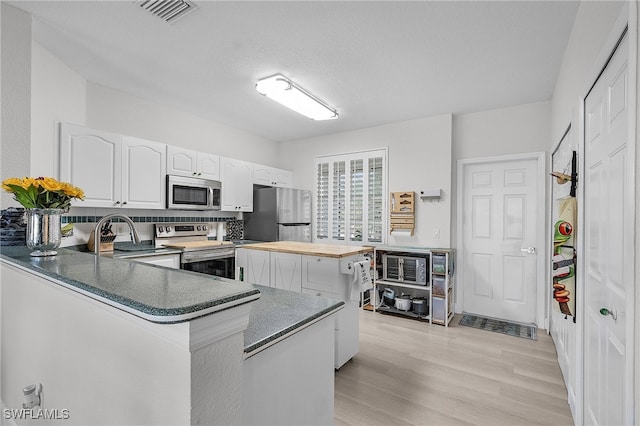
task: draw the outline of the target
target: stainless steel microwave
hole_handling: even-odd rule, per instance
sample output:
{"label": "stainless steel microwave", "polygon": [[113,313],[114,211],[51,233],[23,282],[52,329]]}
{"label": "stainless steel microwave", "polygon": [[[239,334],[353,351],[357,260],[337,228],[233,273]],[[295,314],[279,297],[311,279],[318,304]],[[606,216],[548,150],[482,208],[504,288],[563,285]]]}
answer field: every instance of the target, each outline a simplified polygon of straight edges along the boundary
{"label": "stainless steel microwave", "polygon": [[166,204],[168,209],[191,210],[221,210],[221,183],[218,181],[189,177],[171,175],[167,175],[167,191]]}
{"label": "stainless steel microwave", "polygon": [[398,255],[382,254],[383,266],[383,280],[392,281],[425,286],[429,283],[429,276],[428,257],[421,257],[402,255]]}

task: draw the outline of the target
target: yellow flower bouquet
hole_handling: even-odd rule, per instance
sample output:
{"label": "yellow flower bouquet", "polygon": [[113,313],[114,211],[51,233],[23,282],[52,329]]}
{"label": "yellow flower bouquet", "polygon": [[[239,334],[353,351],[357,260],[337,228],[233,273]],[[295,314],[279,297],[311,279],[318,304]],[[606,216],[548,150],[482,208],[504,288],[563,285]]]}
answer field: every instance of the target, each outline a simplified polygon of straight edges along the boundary
{"label": "yellow flower bouquet", "polygon": [[23,178],[11,178],[7,179],[2,182],[2,188],[6,191],[14,194],[14,199],[27,209],[39,208],[37,209],[59,209],[68,210],[73,199],[84,200],[84,192],[79,188],[65,182],[61,182],[51,177],[38,177],[36,178],[27,177]]}

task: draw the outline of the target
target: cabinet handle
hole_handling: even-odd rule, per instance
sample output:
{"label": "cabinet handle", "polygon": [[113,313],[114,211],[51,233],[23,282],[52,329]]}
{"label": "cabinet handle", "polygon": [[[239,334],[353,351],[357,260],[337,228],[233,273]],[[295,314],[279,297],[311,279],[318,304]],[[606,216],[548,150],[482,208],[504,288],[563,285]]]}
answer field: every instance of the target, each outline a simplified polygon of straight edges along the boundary
{"label": "cabinet handle", "polygon": [[126,205],[128,203],[126,201],[122,203],[122,205]]}
{"label": "cabinet handle", "polygon": [[116,206],[120,204],[120,201],[116,201],[114,204],[115,206],[116,204]]}
{"label": "cabinet handle", "polygon": [[200,176],[201,176],[202,173],[200,172],[199,171],[197,175]]}
{"label": "cabinet handle", "polygon": [[321,258],[318,257],[316,260],[317,262],[321,262]]}

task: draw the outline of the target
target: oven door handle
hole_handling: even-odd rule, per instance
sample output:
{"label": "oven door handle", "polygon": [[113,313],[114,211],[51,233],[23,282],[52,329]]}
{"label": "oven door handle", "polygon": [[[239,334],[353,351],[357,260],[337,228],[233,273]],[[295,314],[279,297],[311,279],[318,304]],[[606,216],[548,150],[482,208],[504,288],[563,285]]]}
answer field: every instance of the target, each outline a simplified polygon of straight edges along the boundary
{"label": "oven door handle", "polygon": [[183,252],[181,259],[181,264],[199,262],[210,260],[216,260],[230,258],[235,258],[235,247],[230,249],[220,249],[213,251],[205,250],[197,251]]}

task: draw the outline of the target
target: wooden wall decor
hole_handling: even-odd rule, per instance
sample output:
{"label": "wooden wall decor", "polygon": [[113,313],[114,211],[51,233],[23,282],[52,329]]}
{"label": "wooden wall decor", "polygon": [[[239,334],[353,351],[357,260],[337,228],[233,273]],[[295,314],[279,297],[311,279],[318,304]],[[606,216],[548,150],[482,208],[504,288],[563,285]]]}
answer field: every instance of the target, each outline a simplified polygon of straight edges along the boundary
{"label": "wooden wall decor", "polygon": [[397,230],[409,230],[411,236],[413,236],[415,227],[415,194],[412,190],[411,192],[406,191],[404,192],[391,192],[390,226],[390,233]]}

